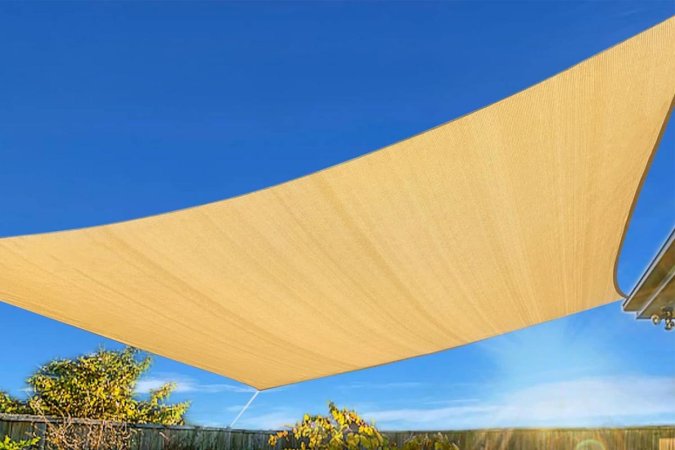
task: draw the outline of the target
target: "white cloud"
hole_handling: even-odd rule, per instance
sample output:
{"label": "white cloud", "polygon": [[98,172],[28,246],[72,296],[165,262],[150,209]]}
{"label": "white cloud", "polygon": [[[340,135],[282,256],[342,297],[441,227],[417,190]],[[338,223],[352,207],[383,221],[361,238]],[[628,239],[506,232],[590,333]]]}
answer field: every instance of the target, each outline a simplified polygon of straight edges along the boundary
{"label": "white cloud", "polygon": [[675,420],[675,377],[622,376],[624,377],[585,378],[569,381],[542,384],[517,391],[507,396],[496,418],[498,423],[513,424],[531,423],[535,424],[614,424],[619,425],[623,423],[631,424],[643,417],[651,417],[669,414]]}
{"label": "white cloud", "polygon": [[278,429],[292,425],[297,422],[302,415],[302,412],[289,408],[278,408],[266,413],[250,416],[243,416],[234,428],[261,429],[266,429],[270,430],[274,429]]}
{"label": "white cloud", "polygon": [[456,428],[455,424],[459,421],[464,422],[467,417],[478,417],[478,415],[486,415],[494,412],[494,407],[488,405],[484,406],[454,406],[438,408],[404,408],[374,411],[366,411],[361,415],[368,420],[373,420],[380,426],[386,428],[395,428],[386,425],[397,425],[401,428],[413,428],[428,429],[440,426],[440,427],[449,429]]}
{"label": "white cloud", "polygon": [[224,411],[237,413],[243,409],[245,405],[246,404],[238,404],[234,405],[228,406],[224,408]]}
{"label": "white cloud", "polygon": [[141,379],[137,384],[135,390],[137,394],[147,394],[152,390],[157,389],[167,383],[175,383],[176,387],[174,392],[179,393],[219,393],[223,392],[242,393],[252,393],[256,391],[253,388],[232,384],[223,383],[209,384],[200,383],[193,379],[178,375],[169,374],[156,377],[149,377]]}
{"label": "white cloud", "polygon": [[384,429],[446,429],[499,427],[637,425],[658,422],[672,422],[675,418],[675,377],[624,377],[583,378],[559,382],[543,383],[504,394],[499,398],[481,403],[433,408],[407,408],[366,411],[363,416],[374,420]]}
{"label": "white cloud", "polygon": [[386,382],[382,383],[362,382],[355,382],[339,386],[340,389],[367,389],[371,390],[376,389],[412,389],[422,387],[426,384],[418,382]]}

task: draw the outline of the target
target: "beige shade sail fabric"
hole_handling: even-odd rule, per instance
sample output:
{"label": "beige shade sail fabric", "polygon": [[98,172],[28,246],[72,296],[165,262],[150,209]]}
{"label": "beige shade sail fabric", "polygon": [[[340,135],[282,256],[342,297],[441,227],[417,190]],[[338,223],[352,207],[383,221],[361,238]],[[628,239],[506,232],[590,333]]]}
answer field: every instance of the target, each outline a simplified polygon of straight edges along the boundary
{"label": "beige shade sail fabric", "polygon": [[447,349],[585,310],[617,299],[622,295],[615,282],[615,265],[634,200],[669,113],[675,92],[675,19],[671,19],[560,74],[493,105],[376,152],[284,184],[228,200],[138,220],[71,231],[0,239],[0,299],[22,308],[263,389],[369,367]]}

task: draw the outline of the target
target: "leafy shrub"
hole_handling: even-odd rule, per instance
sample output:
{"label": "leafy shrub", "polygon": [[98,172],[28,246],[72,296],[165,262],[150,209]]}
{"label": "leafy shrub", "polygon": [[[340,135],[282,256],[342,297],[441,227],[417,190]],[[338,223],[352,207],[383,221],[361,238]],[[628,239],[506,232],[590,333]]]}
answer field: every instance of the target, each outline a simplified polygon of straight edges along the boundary
{"label": "leafy shrub", "polygon": [[[0,413],[13,414],[31,414],[32,410],[23,402],[10,396],[7,393],[0,391]],[[1,446],[0,450],[2,450]]]}
{"label": "leafy shrub", "polygon": [[175,386],[170,382],[151,392],[147,400],[141,400],[135,397],[135,390],[138,379],[149,369],[151,359],[132,347],[117,351],[100,350],[92,354],[85,355],[72,359],[60,359],[49,362],[41,367],[27,380],[33,394],[26,402],[17,400],[0,391],[0,413],[19,414],[31,414],[51,417],[92,419],[118,422],[141,423],[152,423],[166,425],[182,425],[189,403],[166,404],[167,400]]}
{"label": "leafy shrub", "polygon": [[[124,450],[130,447],[134,431],[128,427],[128,423],[152,423],[166,425],[182,425],[189,403],[167,404],[167,400],[175,386],[170,382],[151,392],[148,399],[139,399],[134,395],[138,380],[149,368],[151,359],[134,348],[126,348],[119,351],[100,350],[94,353],[71,359],[59,359],[49,362],[38,369],[27,381],[33,393],[27,401],[17,400],[0,391],[0,413],[31,414],[44,417],[46,426],[44,438],[51,448],[58,450]],[[16,450],[17,447],[0,447],[0,450]]]}
{"label": "leafy shrub", "polygon": [[150,399],[145,402],[134,397],[134,389],[139,378],[150,366],[150,356],[141,356],[139,351],[133,348],[126,348],[120,351],[112,351],[100,350],[95,353],[72,359],[54,360],[39,368],[37,372],[27,380],[34,393],[28,404],[38,415],[71,417],[134,423],[155,423],[165,425],[179,425],[184,423],[183,417],[189,406],[188,402],[169,405],[164,403],[174,388],[173,384],[167,384],[150,393]]}
{"label": "leafy shrub", "polygon": [[32,439],[18,441],[12,440],[9,436],[5,436],[4,440],[0,441],[0,450],[24,450],[36,445],[39,442],[40,438],[36,437]]}
{"label": "leafy shrub", "polygon": [[283,449],[319,450],[336,450],[343,449],[354,450],[358,449],[383,450],[390,448],[387,438],[380,433],[375,427],[364,420],[354,411],[337,408],[333,402],[329,402],[329,416],[315,415],[305,415],[302,420],[292,427],[291,431],[281,431],[269,437],[269,445],[274,446],[280,444]]}
{"label": "leafy shrub", "polygon": [[446,436],[440,433],[430,435],[426,434],[414,435],[404,443],[403,450],[460,450],[459,447]]}

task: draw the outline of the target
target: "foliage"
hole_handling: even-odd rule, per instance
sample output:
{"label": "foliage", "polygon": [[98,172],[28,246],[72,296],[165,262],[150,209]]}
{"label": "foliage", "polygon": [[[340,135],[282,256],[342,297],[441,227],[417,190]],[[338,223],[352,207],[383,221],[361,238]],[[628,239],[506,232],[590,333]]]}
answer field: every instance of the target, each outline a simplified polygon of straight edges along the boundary
{"label": "foliage", "polygon": [[302,450],[375,449],[388,449],[389,445],[387,440],[375,427],[364,420],[354,411],[343,409],[339,409],[330,401],[329,406],[329,416],[315,415],[306,415],[289,431],[281,431],[269,437],[269,445],[276,446],[279,442],[284,449],[297,448]]}
{"label": "foliage", "polygon": [[432,435],[425,434],[415,435],[406,441],[403,446],[403,450],[459,450],[459,447],[446,436],[441,433],[437,433]]}
{"label": "foliage", "polygon": [[[27,404],[19,400],[12,397],[4,392],[0,391],[0,413],[13,414],[31,414],[32,410],[28,406]],[[0,450],[2,450],[1,446]]]}
{"label": "foliage", "polygon": [[0,450],[24,450],[36,445],[40,441],[40,437],[35,437],[31,439],[18,441],[12,440],[9,436],[5,436],[4,440],[0,441]]}
{"label": "foliage", "polygon": [[[387,438],[379,432],[375,426],[365,421],[354,411],[337,408],[334,403],[329,402],[329,416],[305,414],[301,421],[297,423],[289,430],[280,431],[270,436],[268,442],[270,446],[288,450],[391,450],[396,449],[395,443],[390,443]],[[403,445],[402,450],[460,450],[458,446],[447,436],[441,433],[431,434],[412,435]]]}
{"label": "foliage", "polygon": [[141,401],[136,403],[136,411],[132,421],[139,423],[149,423],[167,425],[184,425],[185,421],[184,416],[190,404],[186,402],[170,405],[165,403],[176,386],[175,383],[167,383],[157,389],[151,391],[148,401]]}
{"label": "foliage", "polygon": [[165,425],[180,425],[184,423],[184,416],[189,406],[187,402],[167,405],[167,400],[175,386],[171,384],[166,384],[151,392],[147,400],[141,400],[135,397],[134,390],[141,375],[148,370],[151,361],[150,357],[141,355],[139,351],[133,348],[126,348],[119,351],[100,350],[92,354],[81,356],[74,359],[59,359],[49,362],[37,370],[27,381],[32,391],[32,395],[26,403],[13,399],[4,393],[0,393],[0,413],[25,413],[51,417],[92,419],[117,422],[142,423],[153,423]]}
{"label": "foliage", "polygon": [[[168,383],[149,393],[149,399],[142,400],[135,397],[135,390],[138,380],[149,368],[151,359],[132,347],[117,351],[102,350],[73,359],[57,359],[42,366],[26,381],[33,393],[25,403],[0,392],[0,413],[29,414],[39,415],[46,420],[45,440],[54,448],[60,450],[124,450],[129,447],[132,435],[127,423],[152,423],[166,425],[182,425],[189,403],[166,404],[175,385]],[[23,448],[15,446],[0,450]]]}

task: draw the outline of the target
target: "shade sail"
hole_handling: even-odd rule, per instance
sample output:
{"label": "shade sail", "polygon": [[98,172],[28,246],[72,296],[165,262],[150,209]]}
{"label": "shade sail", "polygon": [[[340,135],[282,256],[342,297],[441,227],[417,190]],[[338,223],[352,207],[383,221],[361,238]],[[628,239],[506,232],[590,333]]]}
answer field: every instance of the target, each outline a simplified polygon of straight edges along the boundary
{"label": "shade sail", "polygon": [[601,305],[621,296],[613,273],[632,205],[672,104],[675,85],[675,19],[671,19],[560,74],[496,104],[376,152],[284,184],[228,200],[138,220],[71,231],[0,239],[0,300],[152,352],[235,379],[261,389],[359,369],[447,349]]}

